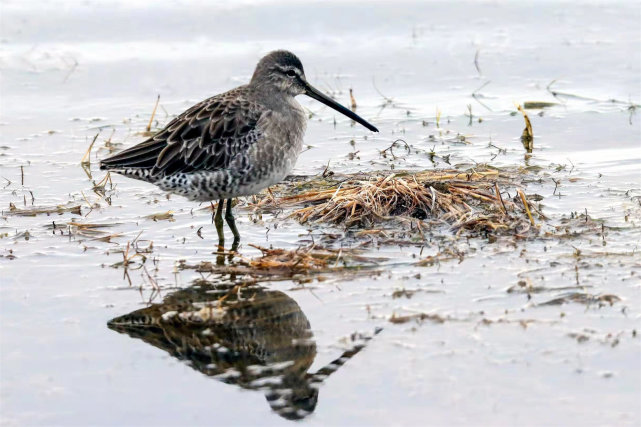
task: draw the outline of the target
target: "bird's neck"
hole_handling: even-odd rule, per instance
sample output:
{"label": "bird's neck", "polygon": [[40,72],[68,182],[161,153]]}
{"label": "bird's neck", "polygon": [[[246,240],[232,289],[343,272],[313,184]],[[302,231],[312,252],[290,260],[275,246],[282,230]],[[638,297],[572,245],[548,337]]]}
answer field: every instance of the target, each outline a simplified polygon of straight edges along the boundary
{"label": "bird's neck", "polygon": [[264,85],[262,86],[256,86],[253,88],[256,92],[257,97],[264,106],[272,110],[284,112],[284,110],[288,110],[292,108],[297,109],[301,108],[297,101],[296,101],[292,95],[270,85]]}

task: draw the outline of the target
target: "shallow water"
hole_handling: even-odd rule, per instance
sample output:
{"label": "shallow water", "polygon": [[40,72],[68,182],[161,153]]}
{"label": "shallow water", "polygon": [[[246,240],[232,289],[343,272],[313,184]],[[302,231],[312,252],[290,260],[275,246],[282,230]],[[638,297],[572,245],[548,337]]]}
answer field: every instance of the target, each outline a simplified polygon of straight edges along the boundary
{"label": "shallow water", "polygon": [[[604,223],[574,238],[533,238],[525,240],[442,237],[414,245],[366,245],[362,256],[387,258],[374,270],[355,275],[329,274],[311,282],[267,281],[259,284],[270,292],[282,292],[285,303],[309,322],[316,355],[304,358],[305,373],[317,373],[345,352],[366,344],[318,386],[317,402],[303,422],[317,424],[637,424],[641,422],[640,264],[637,252],[641,236],[641,117],[635,107],[641,100],[641,45],[638,26],[641,9],[636,3],[508,2],[421,3],[361,2],[299,3],[270,1],[225,5],[188,2],[142,3],[3,2],[1,17],[0,236],[1,420],[8,425],[286,424],[264,396],[277,387],[258,382],[249,387],[203,370],[190,355],[113,330],[108,321],[199,289],[202,284],[226,289],[243,279],[178,269],[179,262],[215,261],[215,233],[208,208],[163,193],[148,185],[114,176],[110,204],[91,189],[105,175],[97,169],[98,159],[107,155],[106,139],[125,147],[140,141],[157,95],[161,96],[155,127],[199,100],[247,81],[259,56],[275,48],[289,48],[301,57],[309,80],[347,105],[353,87],[360,114],[380,128],[374,136],[309,99],[299,101],[312,112],[305,141],[311,147],[301,155],[294,173],[309,176],[323,171],[348,172],[395,168],[418,170],[484,164],[541,168],[538,181],[528,183],[526,194],[540,194],[546,230],[571,217],[579,226],[585,215]],[[261,253],[249,244],[293,249],[326,232],[342,234],[342,228],[301,226],[283,214],[255,216],[249,206],[236,208],[242,238],[240,254],[248,259]],[[525,156],[519,139],[525,123],[513,104],[528,101],[556,102],[555,107],[529,111],[535,136],[533,156]],[[81,205],[81,214],[18,216],[10,213],[9,203],[20,209],[36,206]],[[446,244],[466,254],[463,258],[421,267],[414,265]],[[122,269],[123,250],[136,239],[142,249],[154,242],[143,268],[138,256],[128,270]],[[413,153],[384,158],[379,153],[400,137],[411,145]],[[106,225],[103,234],[78,233],[68,222]],[[99,130],[88,177],[79,162]],[[268,344],[295,336],[290,332],[269,334],[248,328]],[[398,317],[423,313],[427,318],[398,323]],[[171,210],[174,221],[147,218]],[[222,335],[239,330],[234,322],[224,324]]]}

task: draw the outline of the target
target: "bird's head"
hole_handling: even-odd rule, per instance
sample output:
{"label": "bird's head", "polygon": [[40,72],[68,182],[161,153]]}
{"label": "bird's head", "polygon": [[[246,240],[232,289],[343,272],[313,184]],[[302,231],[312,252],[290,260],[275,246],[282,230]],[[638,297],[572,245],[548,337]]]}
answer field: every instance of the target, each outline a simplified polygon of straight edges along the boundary
{"label": "bird's head", "polygon": [[293,97],[302,94],[306,95],[330,107],[364,126],[373,132],[378,132],[378,129],[350,110],[338,103],[309,84],[305,76],[303,65],[296,55],[288,51],[278,50],[270,53],[263,57],[259,62],[252,77],[251,84],[256,87],[270,88]]}

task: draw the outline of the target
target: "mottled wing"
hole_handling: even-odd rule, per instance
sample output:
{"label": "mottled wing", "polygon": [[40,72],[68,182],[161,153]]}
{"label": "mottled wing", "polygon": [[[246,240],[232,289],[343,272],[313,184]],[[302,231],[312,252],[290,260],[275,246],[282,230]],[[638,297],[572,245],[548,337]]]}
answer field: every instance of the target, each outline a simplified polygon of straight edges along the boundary
{"label": "mottled wing", "polygon": [[258,126],[258,121],[263,111],[260,105],[250,101],[246,95],[247,88],[243,86],[226,93],[215,96],[195,105],[170,122],[165,128],[149,139],[101,162],[101,168],[106,169],[140,168],[149,169],[153,175],[166,176],[181,172],[188,172],[204,170],[213,171],[227,168],[233,161],[242,166],[247,164],[247,153],[250,146],[260,138],[261,132]]}

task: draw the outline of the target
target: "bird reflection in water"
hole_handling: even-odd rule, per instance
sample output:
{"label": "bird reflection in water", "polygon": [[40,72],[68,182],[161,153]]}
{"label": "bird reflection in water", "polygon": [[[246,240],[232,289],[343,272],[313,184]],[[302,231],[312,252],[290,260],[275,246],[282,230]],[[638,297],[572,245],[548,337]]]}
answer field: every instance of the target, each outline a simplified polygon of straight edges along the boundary
{"label": "bird reflection in water", "polygon": [[353,336],[353,346],[338,358],[315,373],[308,373],[316,355],[316,346],[308,320],[296,302],[284,293],[255,285],[222,285],[202,280],[192,286],[166,296],[162,302],[113,319],[108,322],[108,327],[116,331],[144,341],[167,352],[178,359],[188,361],[190,366],[206,375],[243,388],[263,391],[272,409],[284,418],[295,420],[304,418],[316,409],[320,383],[361,350],[371,336]]}

